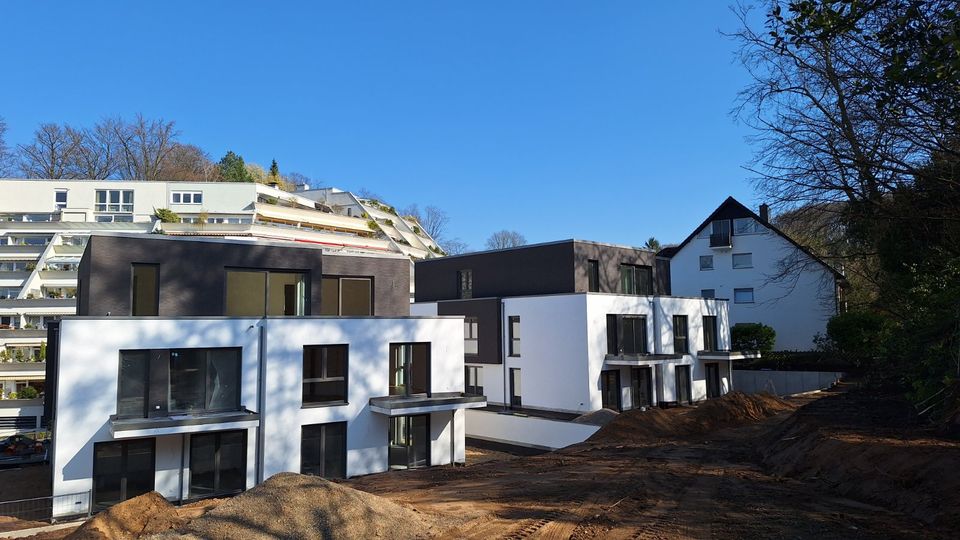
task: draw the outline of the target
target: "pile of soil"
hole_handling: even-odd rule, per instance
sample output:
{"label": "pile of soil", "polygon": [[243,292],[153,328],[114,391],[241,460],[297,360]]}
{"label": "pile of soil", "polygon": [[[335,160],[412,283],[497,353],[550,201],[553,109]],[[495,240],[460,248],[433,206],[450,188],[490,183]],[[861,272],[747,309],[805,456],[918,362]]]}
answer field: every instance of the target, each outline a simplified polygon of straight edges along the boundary
{"label": "pile of soil", "polygon": [[571,422],[590,425],[603,426],[609,423],[619,416],[619,413],[610,409],[605,408],[595,411],[589,412],[574,418]]}
{"label": "pile of soil", "polygon": [[731,392],[719,398],[707,401],[695,407],[686,407],[666,410],[660,409],[651,409],[647,411],[634,410],[622,413],[587,440],[593,443],[630,443],[701,434],[720,429],[758,421],[794,409],[793,405],[775,396],[768,394],[747,394],[740,392]]}
{"label": "pile of soil", "polygon": [[901,397],[875,394],[865,391],[851,391],[815,401],[801,408],[769,436],[762,449],[765,462],[776,475],[823,481],[840,494],[889,506],[929,523],[960,530],[960,473],[960,442],[937,436],[935,428],[924,426],[914,415],[914,408]]}
{"label": "pile of soil", "polygon": [[73,540],[126,540],[183,526],[187,520],[178,516],[177,508],[156,492],[151,492],[120,503],[97,515],[83,524],[66,538]]}
{"label": "pile of soil", "polygon": [[433,519],[381,497],[328,481],[321,478],[290,473],[280,473],[248,491],[223,502],[213,509],[182,527],[153,538],[173,538],[194,537],[224,539],[289,539],[311,537],[330,539],[381,538],[412,539],[429,536],[434,526]]}

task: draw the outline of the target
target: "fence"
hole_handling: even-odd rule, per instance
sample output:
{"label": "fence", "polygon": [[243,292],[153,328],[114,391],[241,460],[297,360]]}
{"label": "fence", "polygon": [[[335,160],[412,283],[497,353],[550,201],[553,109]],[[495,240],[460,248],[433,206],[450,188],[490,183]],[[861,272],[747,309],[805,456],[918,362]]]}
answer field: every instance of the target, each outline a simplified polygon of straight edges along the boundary
{"label": "fence", "polygon": [[91,491],[35,498],[0,502],[0,516],[7,516],[26,521],[51,521],[55,518],[60,519],[82,516],[89,516],[91,508]]}
{"label": "fence", "polygon": [[518,416],[487,411],[467,409],[466,414],[466,433],[467,437],[540,449],[549,450],[557,449],[584,441],[599,429],[598,426],[527,416]]}
{"label": "fence", "polygon": [[733,381],[734,389],[748,393],[757,393],[766,392],[778,395],[787,395],[830,388],[845,374],[841,372],[802,371],[757,370],[733,370]]}

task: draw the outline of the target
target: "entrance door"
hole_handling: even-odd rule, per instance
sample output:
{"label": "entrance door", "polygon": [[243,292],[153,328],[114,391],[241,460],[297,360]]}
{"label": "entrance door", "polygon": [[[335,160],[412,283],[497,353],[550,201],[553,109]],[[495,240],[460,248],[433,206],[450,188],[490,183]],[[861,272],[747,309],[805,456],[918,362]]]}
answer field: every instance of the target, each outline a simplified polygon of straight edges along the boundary
{"label": "entrance door", "polygon": [[719,363],[705,363],[706,373],[706,385],[707,399],[720,397],[721,393],[720,388],[720,374]]}
{"label": "entrance door", "polygon": [[648,368],[633,368],[631,371],[632,380],[631,381],[631,396],[633,408],[646,407],[650,407],[653,405],[652,386],[652,369]]}
{"label": "entrance door", "polygon": [[521,392],[521,370],[518,368],[510,368],[510,403],[511,407],[522,407]]}
{"label": "entrance door", "polygon": [[606,370],[601,372],[601,387],[602,407],[608,409],[617,411],[621,411],[620,376],[619,370]]}
{"label": "entrance door", "polygon": [[676,395],[678,403],[692,403],[691,390],[690,365],[675,365],[676,387]]}
{"label": "entrance door", "polygon": [[429,415],[419,415],[415,416],[402,416],[390,418],[388,466],[392,469],[401,469],[425,467],[429,465],[429,447],[430,443],[429,430]]}

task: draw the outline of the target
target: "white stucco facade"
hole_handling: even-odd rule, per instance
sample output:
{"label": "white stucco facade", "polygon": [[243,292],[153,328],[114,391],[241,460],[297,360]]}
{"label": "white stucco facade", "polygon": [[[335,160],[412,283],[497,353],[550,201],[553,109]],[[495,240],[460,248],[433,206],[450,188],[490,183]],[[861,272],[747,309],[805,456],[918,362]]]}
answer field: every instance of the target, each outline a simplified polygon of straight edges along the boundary
{"label": "white stucco facade", "polygon": [[[246,429],[246,489],[276,473],[301,471],[301,430],[304,425],[346,422],[346,476],[355,476],[388,470],[389,416],[371,410],[370,398],[389,396],[390,343],[429,343],[429,383],[432,394],[460,394],[463,390],[462,318],[309,318],[148,318],[124,319],[71,317],[61,321],[52,458],[53,495],[89,492],[94,486],[94,445],[99,442],[148,437],[155,438],[155,489],[170,500],[189,498],[190,475],[189,450],[192,433]],[[210,348],[231,347],[241,348],[241,407],[260,416],[254,421],[233,418],[230,422],[162,426],[152,430],[148,425],[133,432],[119,433],[110,418],[117,413],[119,360],[121,350]],[[308,345],[348,345],[347,403],[324,406],[302,404],[304,347]],[[464,408],[483,403],[441,405],[429,411],[429,465],[464,462]]]}
{"label": "white stucco facade", "polygon": [[[742,323],[763,323],[777,331],[775,350],[809,350],[813,348],[816,334],[825,332],[826,323],[837,311],[837,288],[835,275],[830,269],[754,218],[743,218],[756,223],[747,234],[732,234],[729,247],[711,247],[709,235],[696,234],[672,256],[670,267],[672,294],[698,297],[706,290],[713,291],[716,297],[730,300],[729,316],[731,325]],[[712,257],[712,269],[701,269],[701,256]],[[750,254],[750,264],[746,266],[741,263]],[[785,261],[791,270],[784,273]],[[738,258],[738,267],[734,267],[734,256]]]}

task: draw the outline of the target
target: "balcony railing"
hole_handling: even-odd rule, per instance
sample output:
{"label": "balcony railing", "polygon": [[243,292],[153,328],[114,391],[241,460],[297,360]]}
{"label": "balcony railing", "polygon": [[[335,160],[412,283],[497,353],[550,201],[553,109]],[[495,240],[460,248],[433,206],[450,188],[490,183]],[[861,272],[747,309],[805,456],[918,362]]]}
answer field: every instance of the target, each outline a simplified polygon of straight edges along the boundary
{"label": "balcony railing", "polygon": [[710,247],[715,248],[728,248],[732,247],[731,236],[729,232],[723,232],[721,233],[714,233],[710,235]]}

